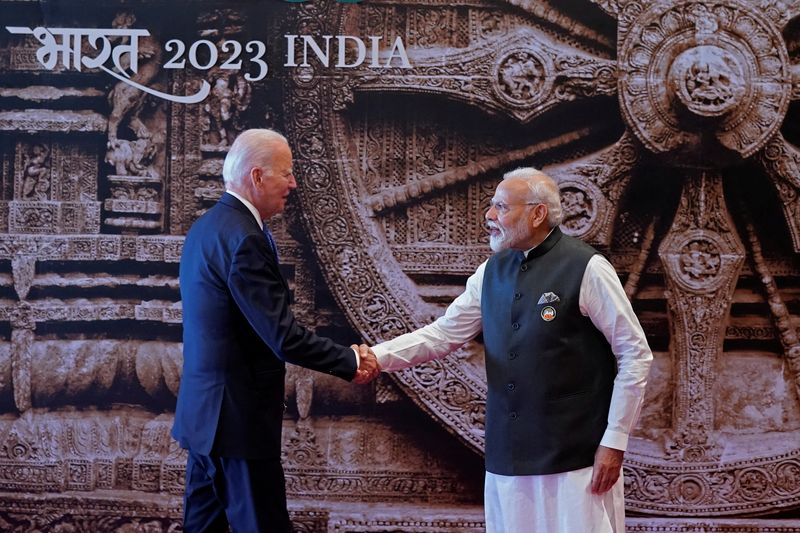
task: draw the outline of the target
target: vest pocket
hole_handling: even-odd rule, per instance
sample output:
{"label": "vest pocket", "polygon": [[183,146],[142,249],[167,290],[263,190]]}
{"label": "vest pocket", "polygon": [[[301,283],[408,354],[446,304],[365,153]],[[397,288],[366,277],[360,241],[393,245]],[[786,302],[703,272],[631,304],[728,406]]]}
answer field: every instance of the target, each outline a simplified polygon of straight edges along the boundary
{"label": "vest pocket", "polygon": [[555,403],[579,398],[590,395],[591,391],[590,389],[583,389],[583,390],[572,392],[554,397],[549,397],[545,399],[548,403]]}

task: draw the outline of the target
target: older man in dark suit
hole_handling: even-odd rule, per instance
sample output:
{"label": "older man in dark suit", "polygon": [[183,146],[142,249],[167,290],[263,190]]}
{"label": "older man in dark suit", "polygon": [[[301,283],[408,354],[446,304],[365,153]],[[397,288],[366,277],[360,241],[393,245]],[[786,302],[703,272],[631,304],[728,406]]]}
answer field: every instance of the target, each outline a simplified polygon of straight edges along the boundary
{"label": "older man in dark suit", "polygon": [[375,357],[364,347],[347,347],[318,336],[297,323],[290,309],[290,291],[279,270],[277,248],[263,221],[283,211],[288,196],[296,186],[291,151],[285,138],[272,130],[257,129],[243,132],[232,145],[222,168],[226,191],[217,204],[195,222],[186,237],[180,265],[180,280],[184,325],[184,364],[172,435],[188,452],[185,496],[184,531],[226,531],[229,525],[236,531],[292,531],[286,506],[284,474],[280,462],[281,433],[283,413],[285,361],[359,383],[368,381],[378,373]]}

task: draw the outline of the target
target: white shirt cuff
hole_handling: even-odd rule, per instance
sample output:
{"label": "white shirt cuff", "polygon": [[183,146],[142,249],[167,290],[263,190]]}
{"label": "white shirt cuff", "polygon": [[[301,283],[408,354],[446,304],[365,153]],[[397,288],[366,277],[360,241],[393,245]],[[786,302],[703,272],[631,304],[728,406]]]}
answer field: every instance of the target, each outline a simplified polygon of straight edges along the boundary
{"label": "white shirt cuff", "polygon": [[388,350],[384,348],[381,344],[377,344],[371,348],[382,370],[385,370],[388,365],[389,365],[390,361],[388,357]]}
{"label": "white shirt cuff", "polygon": [[599,444],[606,447],[625,451],[627,448],[629,436],[628,434],[607,429],[604,434]]}

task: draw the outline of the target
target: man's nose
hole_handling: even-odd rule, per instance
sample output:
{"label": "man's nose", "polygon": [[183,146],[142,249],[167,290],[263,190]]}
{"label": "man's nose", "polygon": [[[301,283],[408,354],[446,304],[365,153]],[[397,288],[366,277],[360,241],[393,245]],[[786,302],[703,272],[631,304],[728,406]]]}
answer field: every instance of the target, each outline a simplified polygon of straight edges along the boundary
{"label": "man's nose", "polygon": [[496,220],[496,210],[494,206],[490,205],[488,209],[486,210],[485,215],[485,220],[489,220],[493,221]]}

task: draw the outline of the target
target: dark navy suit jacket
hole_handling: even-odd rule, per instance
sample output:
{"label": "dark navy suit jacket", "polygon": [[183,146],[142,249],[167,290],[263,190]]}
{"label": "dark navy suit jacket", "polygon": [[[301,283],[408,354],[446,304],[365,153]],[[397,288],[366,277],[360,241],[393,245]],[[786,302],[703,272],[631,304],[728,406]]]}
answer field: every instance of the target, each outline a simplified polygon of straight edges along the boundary
{"label": "dark navy suit jacket", "polygon": [[185,239],[180,266],[180,286],[183,310],[184,361],[172,435],[182,446],[200,454],[249,459],[279,459],[284,401],[285,361],[350,380],[355,376],[356,362],[353,350],[316,335],[298,324],[290,308],[290,291],[279,270],[277,259],[253,215],[242,202],[226,192],[217,204],[195,222]]}

